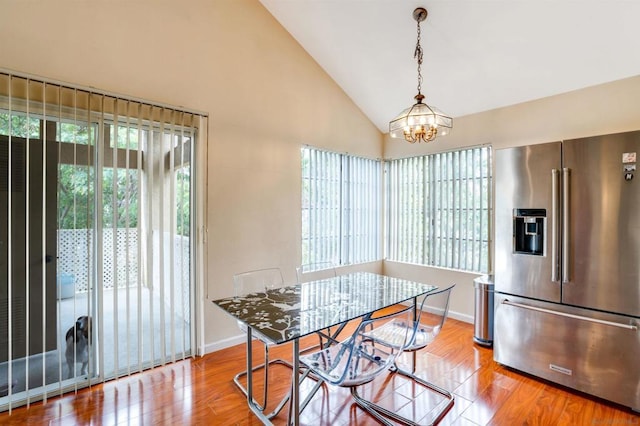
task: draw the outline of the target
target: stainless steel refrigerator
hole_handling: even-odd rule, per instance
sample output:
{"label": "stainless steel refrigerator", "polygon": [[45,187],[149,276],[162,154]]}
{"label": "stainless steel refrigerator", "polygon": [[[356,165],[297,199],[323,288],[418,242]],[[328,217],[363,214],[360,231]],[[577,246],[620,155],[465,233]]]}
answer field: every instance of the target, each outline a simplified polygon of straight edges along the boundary
{"label": "stainless steel refrigerator", "polygon": [[640,132],[623,133],[498,150],[495,155],[495,272],[494,359],[504,365],[639,410],[640,406],[640,174],[636,168],[640,147]]}

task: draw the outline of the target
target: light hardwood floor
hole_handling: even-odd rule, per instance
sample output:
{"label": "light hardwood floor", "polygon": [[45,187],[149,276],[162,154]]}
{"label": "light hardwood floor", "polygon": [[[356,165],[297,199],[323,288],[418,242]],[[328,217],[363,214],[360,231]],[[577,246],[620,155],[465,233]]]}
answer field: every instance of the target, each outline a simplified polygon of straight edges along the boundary
{"label": "light hardwood floor", "polygon": [[[167,424],[176,425],[257,425],[261,423],[247,409],[246,401],[231,382],[233,375],[245,366],[243,344],[202,357],[180,362],[48,400],[46,404],[38,403],[0,414],[0,424],[105,425]],[[630,410],[529,377],[498,365],[492,359],[492,350],[472,344],[472,325],[449,319],[436,342],[418,354],[418,373],[439,385],[454,391],[456,398],[455,405],[442,421],[441,425],[640,425],[640,415]],[[362,394],[422,423],[429,417],[429,410],[440,401],[429,392],[401,377],[391,374],[362,387]],[[301,416],[301,423],[311,425],[374,425],[379,424],[354,404],[348,390],[330,387],[320,390]],[[288,388],[289,370],[279,366],[274,368],[274,395],[284,395]],[[273,355],[290,359],[290,347],[272,349]],[[286,412],[275,419],[275,424],[286,424]],[[256,360],[260,356],[262,348],[254,344]],[[316,339],[306,338],[301,345],[314,343]],[[262,383],[257,376],[258,392]]]}

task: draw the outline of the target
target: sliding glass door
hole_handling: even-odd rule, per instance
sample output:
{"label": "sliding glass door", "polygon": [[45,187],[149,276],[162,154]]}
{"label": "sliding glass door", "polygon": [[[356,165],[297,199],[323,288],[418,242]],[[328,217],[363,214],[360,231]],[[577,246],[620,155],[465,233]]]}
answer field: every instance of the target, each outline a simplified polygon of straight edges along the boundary
{"label": "sliding glass door", "polygon": [[83,386],[191,356],[195,333],[194,308],[194,245],[192,228],[194,211],[193,152],[202,117],[191,113],[12,75],[0,74],[0,411]]}

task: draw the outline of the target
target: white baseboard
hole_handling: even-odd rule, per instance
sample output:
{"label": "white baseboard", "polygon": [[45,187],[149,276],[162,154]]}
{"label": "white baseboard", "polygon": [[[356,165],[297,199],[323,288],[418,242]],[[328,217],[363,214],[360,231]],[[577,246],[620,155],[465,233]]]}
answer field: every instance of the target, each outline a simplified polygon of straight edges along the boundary
{"label": "white baseboard", "polygon": [[216,341],[205,345],[204,350],[204,354],[210,353],[233,346],[247,342],[246,341],[246,335],[242,334],[229,338]]}
{"label": "white baseboard", "polygon": [[456,312],[449,310],[448,316],[451,318],[467,323],[473,324],[474,322],[474,317],[470,315],[465,314]]}

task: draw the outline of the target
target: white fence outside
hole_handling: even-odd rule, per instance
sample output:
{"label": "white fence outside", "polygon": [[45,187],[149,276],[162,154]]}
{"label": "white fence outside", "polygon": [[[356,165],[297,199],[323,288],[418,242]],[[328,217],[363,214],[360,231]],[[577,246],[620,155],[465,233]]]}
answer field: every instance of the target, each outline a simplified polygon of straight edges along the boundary
{"label": "white fence outside", "polygon": [[[114,246],[113,229],[103,229],[103,288],[107,289],[137,286],[139,268],[144,267],[139,263],[138,254],[138,241],[139,237],[137,228],[120,228],[116,230],[115,247],[114,253]],[[94,235],[91,229],[60,229],[58,233],[58,274],[72,274],[75,278],[75,293],[82,293],[87,292],[89,288],[90,274],[95,268],[93,264]],[[190,258],[190,237],[174,235],[173,242],[174,298],[182,298],[189,294]],[[170,266],[169,259],[171,236],[165,232],[164,237],[164,268],[165,277],[169,277]],[[141,274],[141,285],[148,287],[158,287],[146,281],[145,274]],[[158,264],[158,257],[154,256],[155,265],[154,280],[159,279],[157,272]],[[160,249],[158,236],[154,235],[154,248]],[[169,285],[169,280],[165,280],[165,286]]]}

